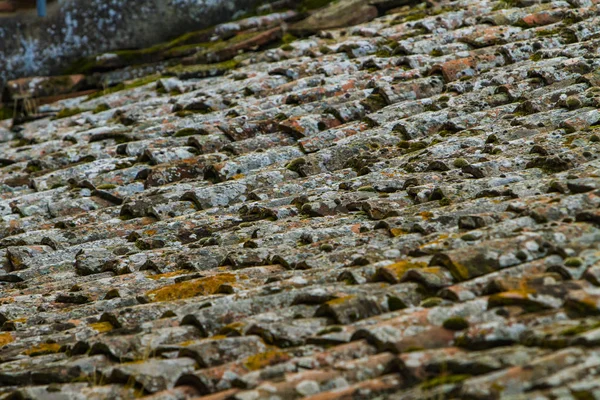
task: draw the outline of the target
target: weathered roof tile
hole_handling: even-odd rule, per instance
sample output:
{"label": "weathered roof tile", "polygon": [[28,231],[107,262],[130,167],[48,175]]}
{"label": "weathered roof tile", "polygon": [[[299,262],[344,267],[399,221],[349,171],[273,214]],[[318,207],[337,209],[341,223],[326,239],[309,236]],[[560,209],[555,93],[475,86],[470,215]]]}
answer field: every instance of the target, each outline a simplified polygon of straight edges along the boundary
{"label": "weathered roof tile", "polygon": [[[316,35],[298,39],[283,32],[304,17],[293,2],[273,2],[270,15],[245,18],[191,34],[149,52],[159,61],[145,66],[121,56],[104,56],[102,79],[112,85],[88,97],[74,97],[40,107],[40,115],[22,115],[11,130],[0,121],[0,255],[5,264],[0,270],[0,381],[8,398],[132,398],[137,394],[157,399],[211,399],[391,397],[401,399],[446,398],[580,398],[596,390],[600,274],[598,268],[598,109],[597,4],[591,0],[435,3],[359,0],[337,3],[304,21],[312,22],[357,3],[365,12],[358,24],[329,30],[324,19]],[[299,23],[291,32],[309,34]]]}

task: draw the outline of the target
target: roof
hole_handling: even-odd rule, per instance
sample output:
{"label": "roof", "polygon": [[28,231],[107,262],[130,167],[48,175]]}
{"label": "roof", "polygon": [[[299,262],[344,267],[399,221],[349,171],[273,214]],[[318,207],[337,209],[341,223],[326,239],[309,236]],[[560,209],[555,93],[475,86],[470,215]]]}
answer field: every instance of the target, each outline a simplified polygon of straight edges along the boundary
{"label": "roof", "polygon": [[[600,390],[600,211],[600,7],[598,1],[442,1],[429,3],[340,1],[309,16],[287,9],[222,25],[145,51],[109,53],[86,61],[70,78],[37,78],[9,84],[5,100],[21,110],[14,126],[0,128],[0,253],[5,263],[0,272],[0,399],[21,398],[278,399],[392,398],[397,399],[596,399]],[[106,86],[91,94],[90,78]],[[361,18],[343,16],[359,7]]]}

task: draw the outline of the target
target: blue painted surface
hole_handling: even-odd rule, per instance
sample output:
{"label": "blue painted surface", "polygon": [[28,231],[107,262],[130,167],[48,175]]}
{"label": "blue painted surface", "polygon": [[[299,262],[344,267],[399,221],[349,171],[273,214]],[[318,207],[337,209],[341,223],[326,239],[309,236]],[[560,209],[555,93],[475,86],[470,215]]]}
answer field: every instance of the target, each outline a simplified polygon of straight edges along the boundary
{"label": "blue painted surface", "polygon": [[46,8],[47,0],[37,0],[37,8],[38,16],[43,17],[47,16],[46,15]]}

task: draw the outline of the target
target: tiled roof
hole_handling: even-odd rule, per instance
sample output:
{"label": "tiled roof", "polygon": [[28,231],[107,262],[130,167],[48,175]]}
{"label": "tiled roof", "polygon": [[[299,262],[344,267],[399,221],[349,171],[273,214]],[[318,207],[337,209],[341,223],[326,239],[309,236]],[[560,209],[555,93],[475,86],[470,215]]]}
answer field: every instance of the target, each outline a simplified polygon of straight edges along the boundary
{"label": "tiled roof", "polygon": [[400,0],[344,0],[307,16],[298,11],[273,10],[272,14],[224,24],[147,50],[109,53],[80,63],[71,77],[31,78],[10,82],[3,101],[20,110],[14,125],[0,124],[0,252],[5,262],[0,271],[0,399],[126,399],[145,396],[150,399],[464,399],[600,399],[600,2],[593,0],[440,1],[418,4]]}

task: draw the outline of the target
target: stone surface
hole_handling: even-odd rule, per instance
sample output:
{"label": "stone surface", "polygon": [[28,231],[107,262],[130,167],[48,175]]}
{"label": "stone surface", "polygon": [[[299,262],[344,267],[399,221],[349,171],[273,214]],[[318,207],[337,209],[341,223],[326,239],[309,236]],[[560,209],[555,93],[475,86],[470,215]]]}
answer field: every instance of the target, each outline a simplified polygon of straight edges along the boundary
{"label": "stone surface", "polygon": [[[242,399],[585,399],[598,397],[600,362],[600,170],[598,1],[443,1],[422,3],[402,0],[348,1],[313,10],[314,2],[273,2],[257,16],[230,21],[147,49],[92,55],[78,77],[55,81],[57,93],[45,91],[54,78],[23,78],[31,94],[9,100],[19,114],[11,121],[0,121],[0,381],[0,398]],[[321,25],[301,38],[290,35],[290,26],[318,20]],[[342,11],[362,7],[358,20],[345,19]],[[82,93],[77,81],[92,84],[94,93]],[[30,99],[49,101],[34,106]]]}

